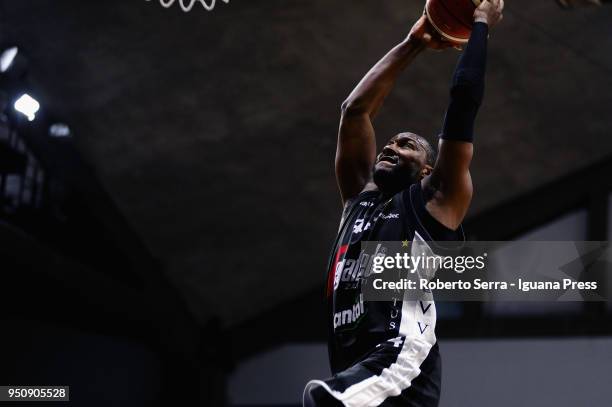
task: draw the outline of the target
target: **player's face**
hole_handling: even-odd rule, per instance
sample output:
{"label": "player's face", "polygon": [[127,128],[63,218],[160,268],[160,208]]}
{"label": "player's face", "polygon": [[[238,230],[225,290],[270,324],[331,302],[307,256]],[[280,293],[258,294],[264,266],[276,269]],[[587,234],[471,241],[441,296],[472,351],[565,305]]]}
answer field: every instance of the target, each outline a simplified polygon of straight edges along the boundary
{"label": "player's face", "polygon": [[377,157],[374,168],[374,181],[381,189],[390,188],[396,188],[410,184],[415,182],[422,178],[425,169],[427,165],[427,153],[417,136],[411,133],[401,133],[390,139]]}

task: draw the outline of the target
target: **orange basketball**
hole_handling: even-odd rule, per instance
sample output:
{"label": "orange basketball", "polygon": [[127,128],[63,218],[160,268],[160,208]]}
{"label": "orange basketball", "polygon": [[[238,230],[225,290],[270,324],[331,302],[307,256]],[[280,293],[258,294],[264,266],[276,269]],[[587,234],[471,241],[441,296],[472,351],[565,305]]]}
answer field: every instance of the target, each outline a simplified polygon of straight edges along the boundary
{"label": "orange basketball", "polygon": [[473,22],[473,15],[475,10],[480,4],[482,0],[427,0],[425,8],[428,20],[435,29],[442,37],[451,42],[457,44],[465,44],[469,39],[471,33]]}

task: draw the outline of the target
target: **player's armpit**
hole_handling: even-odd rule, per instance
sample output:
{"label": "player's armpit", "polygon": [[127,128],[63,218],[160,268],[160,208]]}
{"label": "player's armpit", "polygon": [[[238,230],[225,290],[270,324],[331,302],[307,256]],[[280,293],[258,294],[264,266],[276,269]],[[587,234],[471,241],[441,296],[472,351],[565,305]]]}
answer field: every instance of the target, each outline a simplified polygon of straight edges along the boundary
{"label": "player's armpit", "polygon": [[426,208],[434,218],[447,227],[454,230],[461,224],[467,212],[471,201],[473,188],[469,168],[473,153],[473,143],[441,139],[439,145],[439,151],[437,160],[431,175],[422,180],[422,188],[425,194]]}

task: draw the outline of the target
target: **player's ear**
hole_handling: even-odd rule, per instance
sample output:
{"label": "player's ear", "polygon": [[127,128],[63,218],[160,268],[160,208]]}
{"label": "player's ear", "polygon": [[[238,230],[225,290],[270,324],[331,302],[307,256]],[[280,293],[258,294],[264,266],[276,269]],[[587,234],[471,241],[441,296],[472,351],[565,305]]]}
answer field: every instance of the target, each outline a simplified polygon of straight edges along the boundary
{"label": "player's ear", "polygon": [[421,178],[423,178],[431,174],[433,167],[427,164],[425,164],[421,170],[421,173],[420,171]]}

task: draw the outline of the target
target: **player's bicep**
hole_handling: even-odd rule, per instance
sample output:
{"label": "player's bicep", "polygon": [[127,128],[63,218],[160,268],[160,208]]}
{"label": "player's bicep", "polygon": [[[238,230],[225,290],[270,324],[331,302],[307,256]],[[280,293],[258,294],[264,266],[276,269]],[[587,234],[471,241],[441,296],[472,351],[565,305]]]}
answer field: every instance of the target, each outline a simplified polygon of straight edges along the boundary
{"label": "player's bicep", "polygon": [[438,157],[431,176],[424,180],[424,190],[430,191],[431,197],[427,205],[428,210],[442,223],[452,229],[456,229],[462,221],[466,214],[471,201],[473,188],[469,168],[473,154],[473,143],[440,139]]}
{"label": "player's bicep", "polygon": [[376,155],[376,150],[374,130],[368,114],[343,114],[341,118],[335,162],[336,177],[343,201],[345,202],[359,194],[366,186],[371,179],[372,175],[372,169]]}

